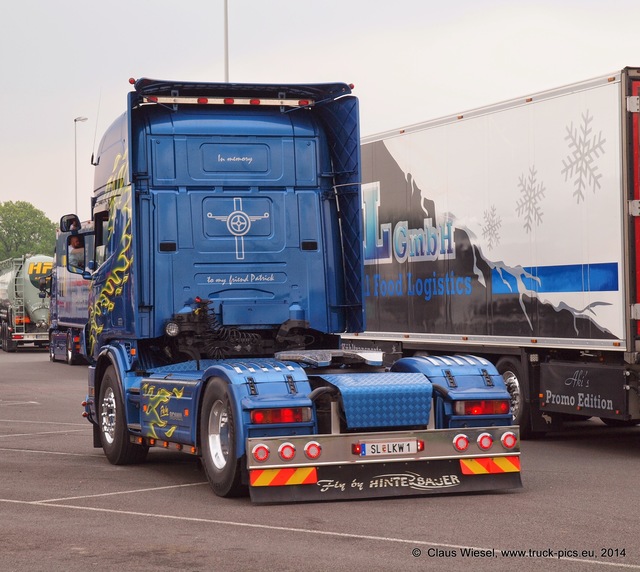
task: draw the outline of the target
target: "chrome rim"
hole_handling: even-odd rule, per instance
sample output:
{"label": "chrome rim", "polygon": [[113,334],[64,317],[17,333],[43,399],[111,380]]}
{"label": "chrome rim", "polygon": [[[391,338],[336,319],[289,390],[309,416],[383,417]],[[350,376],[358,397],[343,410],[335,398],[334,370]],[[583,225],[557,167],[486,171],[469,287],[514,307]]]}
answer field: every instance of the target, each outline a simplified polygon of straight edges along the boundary
{"label": "chrome rim", "polygon": [[68,335],[67,340],[67,361],[70,363],[72,359],[73,355],[72,343],[73,343],[72,339]]}
{"label": "chrome rim", "polygon": [[510,395],[510,406],[513,419],[515,422],[519,417],[521,412],[522,400],[521,387],[518,378],[514,372],[510,371],[505,371],[503,374],[503,378],[507,389]]}
{"label": "chrome rim", "polygon": [[104,393],[101,405],[101,426],[102,432],[108,444],[113,444],[115,437],[116,413],[116,404],[115,395],[113,390],[110,386]]}
{"label": "chrome rim", "polygon": [[222,470],[227,464],[229,456],[230,446],[229,416],[226,406],[222,401],[219,400],[214,403],[209,416],[208,427],[208,441],[213,463],[217,469]]}

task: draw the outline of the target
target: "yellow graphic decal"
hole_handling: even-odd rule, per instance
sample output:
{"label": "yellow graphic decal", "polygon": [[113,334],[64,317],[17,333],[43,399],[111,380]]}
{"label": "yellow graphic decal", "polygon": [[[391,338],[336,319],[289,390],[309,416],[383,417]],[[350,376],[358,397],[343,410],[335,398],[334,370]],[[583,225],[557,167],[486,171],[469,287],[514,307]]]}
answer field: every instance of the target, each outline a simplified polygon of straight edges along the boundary
{"label": "yellow graphic decal", "polygon": [[131,268],[133,263],[132,234],[131,187],[124,188],[125,176],[128,166],[128,158],[126,153],[115,158],[112,174],[107,183],[105,196],[109,198],[109,215],[106,240],[106,245],[113,245],[114,232],[116,225],[116,220],[120,221],[121,233],[120,240],[115,244],[114,261],[106,280],[100,291],[95,297],[89,309],[89,326],[88,351],[92,356],[99,335],[103,332],[107,318],[111,313],[115,306],[114,298],[122,294],[124,285],[129,281]]}
{"label": "yellow graphic decal", "polygon": [[150,427],[145,436],[158,439],[163,438],[158,435],[157,431],[164,431],[164,436],[170,438],[176,430],[177,425],[169,425],[169,421],[171,417],[168,405],[173,396],[178,399],[182,398],[184,393],[184,389],[173,388],[171,392],[164,388],[157,389],[155,385],[148,383],[144,383],[141,389],[142,395],[147,399],[144,408],[145,421],[144,425]]}

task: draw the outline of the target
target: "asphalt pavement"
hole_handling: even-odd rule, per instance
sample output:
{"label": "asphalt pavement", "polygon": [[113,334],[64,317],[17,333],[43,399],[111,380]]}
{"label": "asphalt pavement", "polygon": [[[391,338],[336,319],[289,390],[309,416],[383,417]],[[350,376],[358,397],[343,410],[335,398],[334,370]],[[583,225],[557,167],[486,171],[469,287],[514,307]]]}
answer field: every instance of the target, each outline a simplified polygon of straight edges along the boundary
{"label": "asphalt pavement", "polygon": [[10,354],[0,351],[0,571],[83,571],[95,569],[130,571],[294,571],[517,570],[521,572],[545,570],[640,570],[640,549],[636,547],[638,512],[635,506],[640,455],[640,428],[608,428],[596,420],[571,424],[565,431],[522,444],[522,489],[493,493],[447,495],[411,498],[256,506],[247,498],[220,499],[211,492],[197,458],[184,454],[153,449],[144,464],[125,467],[111,466],[99,449],[93,449],[91,426],[81,417],[86,388],[87,367],[48,362],[48,352],[25,350]]}

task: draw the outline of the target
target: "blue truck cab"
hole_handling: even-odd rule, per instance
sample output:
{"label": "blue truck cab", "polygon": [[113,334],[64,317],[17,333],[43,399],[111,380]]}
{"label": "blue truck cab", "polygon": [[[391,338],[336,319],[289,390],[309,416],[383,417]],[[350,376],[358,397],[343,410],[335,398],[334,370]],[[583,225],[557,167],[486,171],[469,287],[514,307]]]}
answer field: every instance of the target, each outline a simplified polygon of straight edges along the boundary
{"label": "blue truck cab", "polygon": [[[139,79],[128,96],[126,112],[106,131],[94,160],[96,171],[92,203],[93,245],[79,274],[89,281],[88,316],[82,342],[90,373],[85,415],[94,425],[94,442],[114,465],[141,462],[154,445],[199,455],[214,492],[229,497],[249,490],[254,501],[314,500],[520,487],[518,427],[510,427],[509,394],[490,363],[468,356],[437,359],[407,358],[386,369],[380,353],[343,350],[339,334],[364,330],[362,217],[358,101],[346,83],[288,85],[178,82]],[[73,214],[60,221],[66,231],[79,222]],[[380,476],[390,471],[401,476],[389,481]],[[456,375],[462,384],[445,387]]]}

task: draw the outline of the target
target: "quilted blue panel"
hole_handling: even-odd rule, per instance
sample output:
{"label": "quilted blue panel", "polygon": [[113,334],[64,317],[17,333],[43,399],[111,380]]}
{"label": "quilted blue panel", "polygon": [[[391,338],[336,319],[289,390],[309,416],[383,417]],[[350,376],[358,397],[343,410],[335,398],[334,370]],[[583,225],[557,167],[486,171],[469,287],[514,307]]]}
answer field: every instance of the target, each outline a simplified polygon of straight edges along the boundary
{"label": "quilted blue panel", "polygon": [[338,388],[341,394],[348,428],[394,427],[420,425],[428,425],[432,395],[432,385],[424,375],[415,373],[375,373],[373,374],[351,374],[323,375],[322,378]]}

